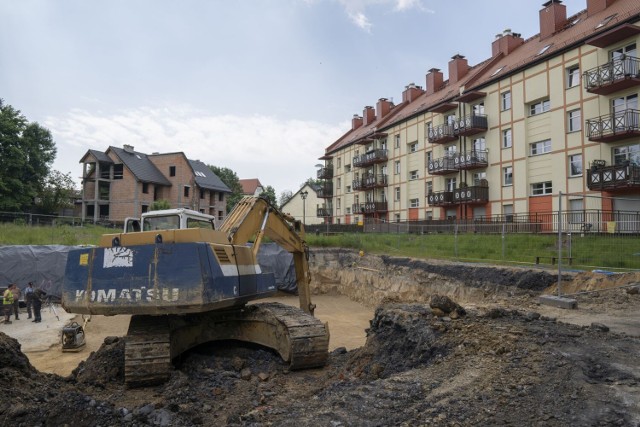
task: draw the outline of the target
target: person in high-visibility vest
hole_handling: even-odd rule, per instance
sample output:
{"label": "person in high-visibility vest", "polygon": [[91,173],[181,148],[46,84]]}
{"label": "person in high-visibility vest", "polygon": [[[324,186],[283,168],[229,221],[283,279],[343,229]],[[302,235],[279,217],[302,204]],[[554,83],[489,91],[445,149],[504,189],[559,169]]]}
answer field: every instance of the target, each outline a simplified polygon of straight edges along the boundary
{"label": "person in high-visibility vest", "polygon": [[4,313],[5,317],[4,324],[11,324],[10,317],[13,309],[14,297],[13,291],[17,285],[11,284],[5,291],[3,295],[3,305]]}

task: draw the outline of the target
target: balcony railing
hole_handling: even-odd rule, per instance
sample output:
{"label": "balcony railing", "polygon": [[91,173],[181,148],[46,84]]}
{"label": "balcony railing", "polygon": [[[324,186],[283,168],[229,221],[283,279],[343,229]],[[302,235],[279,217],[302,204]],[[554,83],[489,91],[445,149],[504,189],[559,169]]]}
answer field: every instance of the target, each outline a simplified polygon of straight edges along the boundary
{"label": "balcony railing", "polygon": [[488,166],[488,152],[485,150],[473,150],[461,153],[455,157],[455,167],[460,170],[467,170],[481,168]]}
{"label": "balcony railing", "polygon": [[587,185],[590,190],[601,190],[611,191],[624,190],[632,188],[636,189],[640,188],[640,166],[625,163],[611,166],[592,166],[587,172]]}
{"label": "balcony railing", "polygon": [[427,168],[429,173],[433,175],[444,175],[457,172],[456,163],[457,155],[451,155],[440,158],[428,162]]}
{"label": "balcony railing", "polygon": [[632,109],[628,109],[617,113],[606,115],[587,120],[587,133],[589,141],[600,142],[612,142],[640,135],[640,111]]}
{"label": "balcony railing", "polygon": [[640,84],[640,61],[636,57],[626,56],[627,57],[615,59],[605,64],[590,70],[583,72],[584,85],[587,92],[593,93],[601,95],[606,95],[626,89]]}
{"label": "balcony railing", "polygon": [[327,182],[319,188],[317,192],[317,196],[320,198],[331,198],[333,195],[333,184],[330,180],[329,182]]}
{"label": "balcony railing", "polygon": [[371,174],[366,174],[358,180],[352,180],[352,187],[354,191],[376,188],[386,187],[388,182],[388,175],[384,174],[377,174],[379,175]]}
{"label": "balcony railing", "polygon": [[442,191],[438,192],[429,193],[427,197],[429,206],[443,206],[452,205],[454,200],[453,195],[453,191]]}
{"label": "balcony railing", "polygon": [[452,124],[443,124],[441,125],[428,128],[428,135],[427,135],[429,143],[439,144],[448,142],[458,139],[454,134],[454,128]]}
{"label": "balcony railing", "polygon": [[487,186],[469,186],[471,187],[458,188],[453,191],[453,204],[459,204],[463,203],[468,204],[483,204],[488,202],[488,196],[489,190]]}
{"label": "balcony railing", "polygon": [[354,167],[366,167],[374,164],[386,162],[388,159],[388,151],[385,149],[375,149],[361,155],[354,157],[352,163]]}
{"label": "balcony railing", "polygon": [[317,172],[317,179],[331,179],[333,176],[333,166],[328,166],[330,167],[324,167],[320,168]]}
{"label": "balcony railing", "polygon": [[318,205],[317,208],[317,217],[331,217],[332,215],[332,208],[331,206],[323,205]]}
{"label": "balcony railing", "polygon": [[388,208],[386,200],[383,202],[368,202],[357,204],[353,204],[352,208],[355,215],[359,213],[364,214],[383,213],[387,212]]}
{"label": "balcony railing", "polygon": [[454,134],[456,135],[467,136],[476,134],[481,132],[485,132],[488,128],[487,123],[487,115],[471,114],[455,121],[453,127],[454,125]]}

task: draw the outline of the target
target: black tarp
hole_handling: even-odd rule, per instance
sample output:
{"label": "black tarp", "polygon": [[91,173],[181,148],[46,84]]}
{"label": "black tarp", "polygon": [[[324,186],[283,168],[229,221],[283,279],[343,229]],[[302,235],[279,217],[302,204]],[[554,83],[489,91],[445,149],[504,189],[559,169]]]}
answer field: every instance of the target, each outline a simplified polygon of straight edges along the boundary
{"label": "black tarp", "polygon": [[286,251],[281,247],[274,243],[265,243],[260,246],[257,257],[257,260],[261,268],[264,273],[274,273],[276,284],[279,290],[290,293],[297,293],[297,283],[295,269],[293,261],[293,255]]}

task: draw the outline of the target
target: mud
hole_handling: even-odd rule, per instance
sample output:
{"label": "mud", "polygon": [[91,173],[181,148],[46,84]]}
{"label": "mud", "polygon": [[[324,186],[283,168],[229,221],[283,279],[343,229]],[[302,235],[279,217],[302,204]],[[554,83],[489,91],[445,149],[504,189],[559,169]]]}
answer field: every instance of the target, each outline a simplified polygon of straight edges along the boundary
{"label": "mud", "polygon": [[[265,349],[228,342],[207,344],[192,351],[180,360],[166,385],[129,391],[123,384],[123,339],[111,336],[67,377],[41,373],[31,366],[16,340],[0,333],[0,425],[23,426],[183,426],[206,425],[258,426],[347,426],[432,425],[451,426],[484,425],[567,426],[640,426],[640,333],[636,333],[640,295],[636,291],[637,275],[606,277],[589,273],[568,276],[562,286],[577,291],[588,287],[599,292],[575,296],[586,317],[635,313],[624,334],[593,320],[582,325],[561,321],[537,303],[537,294],[554,291],[554,273],[540,271],[450,264],[364,256],[344,251],[314,251],[313,262],[315,293],[340,292],[378,303],[363,346],[349,351],[340,347],[331,352],[326,368],[291,372],[277,355]],[[451,297],[464,308],[456,318],[435,315],[428,301],[435,295]]]}

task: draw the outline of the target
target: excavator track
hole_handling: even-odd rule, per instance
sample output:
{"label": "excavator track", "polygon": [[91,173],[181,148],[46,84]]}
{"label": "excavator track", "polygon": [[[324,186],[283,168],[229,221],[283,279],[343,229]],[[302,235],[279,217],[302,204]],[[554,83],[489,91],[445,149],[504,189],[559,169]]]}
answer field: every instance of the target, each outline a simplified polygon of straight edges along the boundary
{"label": "excavator track", "polygon": [[225,340],[235,340],[259,344],[274,349],[293,370],[325,366],[328,356],[329,333],[328,326],[318,319],[298,308],[278,303],[258,303],[235,309],[186,315],[152,316],[133,316],[130,325],[125,347],[125,382],[128,387],[139,387],[160,384],[168,379],[172,369],[171,360],[189,349],[206,342]]}

